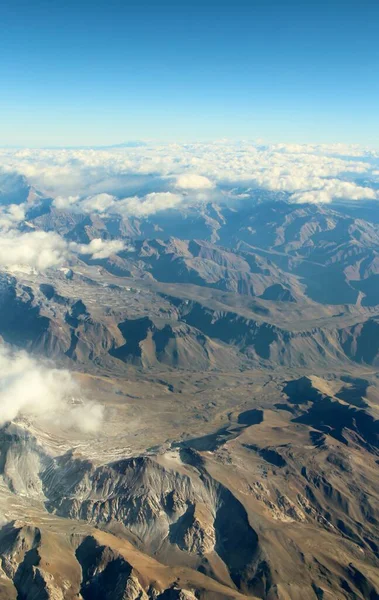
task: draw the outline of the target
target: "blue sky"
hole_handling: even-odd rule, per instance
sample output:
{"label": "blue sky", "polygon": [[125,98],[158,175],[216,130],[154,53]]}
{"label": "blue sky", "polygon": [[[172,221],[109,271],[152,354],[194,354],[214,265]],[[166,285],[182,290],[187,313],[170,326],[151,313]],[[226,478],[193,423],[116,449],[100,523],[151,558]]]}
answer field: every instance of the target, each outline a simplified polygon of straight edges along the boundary
{"label": "blue sky", "polygon": [[289,142],[348,142],[379,146],[379,46],[378,41],[379,3],[375,1],[299,0],[170,1],[86,0],[3,0],[0,9],[1,34],[0,39],[0,145],[68,145],[117,143],[130,139],[148,139],[168,141],[202,140],[223,138]]}

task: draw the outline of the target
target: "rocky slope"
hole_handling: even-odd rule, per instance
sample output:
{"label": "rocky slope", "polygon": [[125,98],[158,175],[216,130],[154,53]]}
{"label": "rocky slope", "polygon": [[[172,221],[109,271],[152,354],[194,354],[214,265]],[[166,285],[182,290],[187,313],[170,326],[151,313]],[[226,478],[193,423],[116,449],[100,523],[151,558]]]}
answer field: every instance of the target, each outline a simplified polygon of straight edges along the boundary
{"label": "rocky slope", "polygon": [[273,286],[280,285],[288,292],[280,300],[306,297],[316,302],[327,304],[361,303],[367,306],[378,305],[379,229],[377,222],[356,218],[342,205],[332,208],[314,205],[292,205],[281,200],[273,202],[259,200],[234,209],[229,206],[207,204],[196,210],[189,208],[185,211],[165,211],[146,219],[126,218],[102,215],[82,215],[58,210],[47,203],[27,217],[31,226],[61,233],[71,240],[86,242],[96,237],[110,239],[114,237],[128,240],[130,251],[106,261],[107,268],[118,275],[151,276],[160,281],[192,283],[259,297]]}
{"label": "rocky slope", "polygon": [[[21,597],[30,598],[36,592],[47,598],[70,598],[80,591],[83,598],[148,598],[168,594],[191,593],[198,597],[207,596],[214,585],[216,595],[237,597],[241,594],[257,598],[299,599],[325,597],[366,599],[379,597],[379,537],[377,532],[379,495],[376,473],[379,448],[379,424],[377,407],[371,403],[378,395],[378,389],[368,380],[323,378],[311,376],[283,382],[281,401],[264,410],[251,410],[230,414],[228,425],[214,435],[171,442],[170,448],[98,465],[78,450],[54,455],[32,434],[20,426],[9,425],[2,429],[2,476],[9,493],[33,501],[40,511],[63,518],[62,524],[78,521],[132,542],[141,557],[153,556],[156,564],[151,563],[148,578],[118,549],[127,543],[101,533],[65,537],[59,558],[49,554],[52,542],[48,532],[34,526],[10,522],[0,529],[0,541],[4,586],[13,584]],[[180,592],[178,579],[175,589],[165,590],[155,573],[161,564],[171,565],[172,573],[185,571],[191,582],[190,592]],[[57,574],[51,567],[64,561]],[[109,539],[109,544],[100,543],[100,539]]]}
{"label": "rocky slope", "polygon": [[[40,599],[207,600],[251,598],[265,600],[374,600],[379,598],[379,491],[378,484],[379,388],[376,370],[379,363],[379,222],[339,206],[292,205],[280,198],[275,202],[257,200],[243,206],[211,203],[160,212],[143,218],[56,209],[53,200],[38,193],[21,176],[3,186],[0,201],[25,205],[26,218],[19,226],[20,231],[57,231],[68,242],[123,239],[126,249],[111,257],[94,260],[85,255],[73,255],[61,270],[3,269],[0,275],[0,336],[7,347],[27,350],[44,363],[47,358],[75,371],[75,382],[82,384],[89,411],[92,400],[104,409],[100,427],[95,432],[66,425],[55,413],[47,420],[20,411],[12,422],[3,422],[0,431],[0,598]],[[1,398],[9,378],[0,381]]]}
{"label": "rocky slope", "polygon": [[[208,297],[200,297],[201,289],[197,285],[183,290],[177,284],[172,294],[163,293],[164,288],[145,283],[141,280],[137,289],[128,286],[123,278],[106,275],[104,284],[104,272],[84,265],[79,268],[87,271],[85,276],[75,268],[69,281],[65,275],[8,275],[1,276],[0,301],[0,334],[6,342],[51,357],[91,367],[122,369],[122,363],[140,368],[178,368],[188,370],[206,370],[248,367],[258,365],[271,368],[280,365],[292,368],[316,365],[327,368],[331,363],[339,366],[350,361],[360,364],[377,365],[379,360],[378,315],[376,308],[352,312],[341,306],[342,311],[331,317],[326,310],[319,318],[305,317],[307,308],[290,302],[277,312],[277,300],[262,300],[247,307],[233,305],[233,295],[222,296],[216,301]],[[283,322],[283,314],[288,322]]]}

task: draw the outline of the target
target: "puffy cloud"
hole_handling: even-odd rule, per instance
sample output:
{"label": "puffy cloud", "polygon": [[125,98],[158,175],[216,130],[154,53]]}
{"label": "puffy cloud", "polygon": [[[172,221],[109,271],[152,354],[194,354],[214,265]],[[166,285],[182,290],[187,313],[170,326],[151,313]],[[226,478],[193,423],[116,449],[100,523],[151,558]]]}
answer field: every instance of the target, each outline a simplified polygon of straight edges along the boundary
{"label": "puffy cloud", "polygon": [[76,205],[80,199],[80,196],[76,195],[77,196],[58,196],[54,199],[53,203],[56,208],[60,210],[68,210]]}
{"label": "puffy cloud", "polygon": [[[55,198],[55,207],[90,213],[132,215],[140,217],[148,216],[159,210],[178,207],[183,201],[187,204],[207,200],[221,202],[231,187],[238,187],[238,193],[248,193],[251,188],[287,193],[297,203],[301,194],[306,194],[310,201],[329,201],[335,198],[355,199],[378,196],[364,196],[356,179],[363,175],[367,181],[379,171],[379,153],[355,146],[340,145],[253,144],[248,142],[232,143],[223,140],[214,143],[200,144],[171,144],[102,150],[0,150],[0,163],[7,178],[7,193],[9,198],[9,182],[16,181],[22,190],[24,183],[16,176],[24,177],[38,189]],[[330,186],[331,179],[349,183],[342,195],[337,185]],[[181,190],[185,199],[178,195]],[[8,177],[12,172],[16,177]]]}
{"label": "puffy cloud", "polygon": [[103,193],[92,196],[90,196],[80,202],[80,210],[88,213],[95,212],[104,213],[115,204],[115,197],[107,193]]}
{"label": "puffy cloud", "polygon": [[182,203],[182,196],[169,192],[153,192],[142,198],[136,197],[126,198],[115,203],[112,207],[112,212],[127,216],[148,216],[156,213],[160,211],[176,208]]}
{"label": "puffy cloud", "polygon": [[2,232],[0,236],[0,266],[5,267],[16,268],[20,265],[29,267],[33,269],[42,270],[61,265],[68,257],[68,249],[67,242],[56,233],[39,231],[21,233],[15,230],[7,232]]}
{"label": "puffy cloud", "polygon": [[175,185],[178,189],[189,190],[199,190],[210,189],[214,187],[214,184],[206,177],[202,175],[190,174],[184,174],[177,176]]}
{"label": "puffy cloud", "polygon": [[65,198],[59,197],[54,201],[55,207],[63,209],[69,209],[90,214],[94,213],[118,215],[126,217],[134,216],[137,217],[145,217],[160,211],[177,207],[183,200],[181,195],[170,192],[153,192],[142,197],[134,196],[120,199],[113,195],[104,193],[84,198],[72,197]]}
{"label": "puffy cloud", "polygon": [[16,225],[21,222],[25,219],[25,204],[8,204],[10,205],[0,206],[0,229],[4,230],[8,230],[12,228]]}
{"label": "puffy cloud", "polygon": [[69,371],[53,368],[49,365],[38,362],[25,352],[12,352],[4,346],[0,346],[0,426],[23,416],[33,420],[55,423],[61,427],[76,428],[84,432],[92,432],[97,430],[102,420],[103,408],[99,405],[83,398],[81,390]]}
{"label": "puffy cloud", "polygon": [[117,253],[125,249],[125,244],[120,240],[103,240],[99,238],[95,238],[88,245],[72,243],[69,246],[72,251],[79,253],[77,254],[90,255],[94,259],[104,259],[108,258],[112,255]]}
{"label": "puffy cloud", "polygon": [[124,243],[119,240],[102,240],[98,238],[94,239],[88,244],[78,244],[74,242],[69,243],[59,235],[53,232],[35,231],[23,233],[16,230],[2,231],[0,238],[0,266],[15,270],[22,270],[26,267],[40,271],[59,266],[68,261],[76,254],[88,255],[95,259],[104,259],[124,249]]}
{"label": "puffy cloud", "polygon": [[273,150],[286,153],[301,153],[318,154],[335,156],[356,158],[361,157],[377,157],[378,153],[367,148],[366,149],[356,144],[348,144],[337,143],[333,144],[275,144],[271,146]]}
{"label": "puffy cloud", "polygon": [[352,200],[356,200],[367,199],[374,200],[378,198],[377,193],[372,188],[359,186],[353,183],[339,180],[333,180],[324,182],[319,189],[315,189],[297,193],[292,195],[292,201],[302,203],[329,203],[333,201],[333,199]]}

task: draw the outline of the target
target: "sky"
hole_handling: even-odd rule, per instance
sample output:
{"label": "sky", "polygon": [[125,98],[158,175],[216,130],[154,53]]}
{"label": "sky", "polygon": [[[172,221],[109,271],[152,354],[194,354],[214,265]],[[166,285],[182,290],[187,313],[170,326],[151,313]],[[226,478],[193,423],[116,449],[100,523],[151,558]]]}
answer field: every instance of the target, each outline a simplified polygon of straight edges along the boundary
{"label": "sky", "polygon": [[317,0],[201,0],[182,1],[130,0],[4,0],[0,7],[1,34],[0,39],[0,146],[63,146],[116,144],[127,140],[202,141],[221,139],[246,139],[290,143],[356,143],[371,147],[379,147],[379,45],[377,41],[377,25],[379,21],[379,3],[374,0]]}

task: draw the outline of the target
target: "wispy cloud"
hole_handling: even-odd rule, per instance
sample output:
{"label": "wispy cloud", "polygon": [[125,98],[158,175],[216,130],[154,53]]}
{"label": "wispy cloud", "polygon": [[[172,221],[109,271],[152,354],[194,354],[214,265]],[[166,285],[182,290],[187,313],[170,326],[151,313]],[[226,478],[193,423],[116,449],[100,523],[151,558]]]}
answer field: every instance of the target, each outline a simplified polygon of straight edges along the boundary
{"label": "wispy cloud", "polygon": [[69,428],[75,428],[86,433],[96,431],[100,426],[103,415],[103,408],[97,403],[88,401],[83,395],[82,391],[70,372],[66,370],[57,369],[34,359],[25,352],[13,352],[4,346],[0,346],[0,426],[10,421],[23,417],[40,422],[47,422]]}

